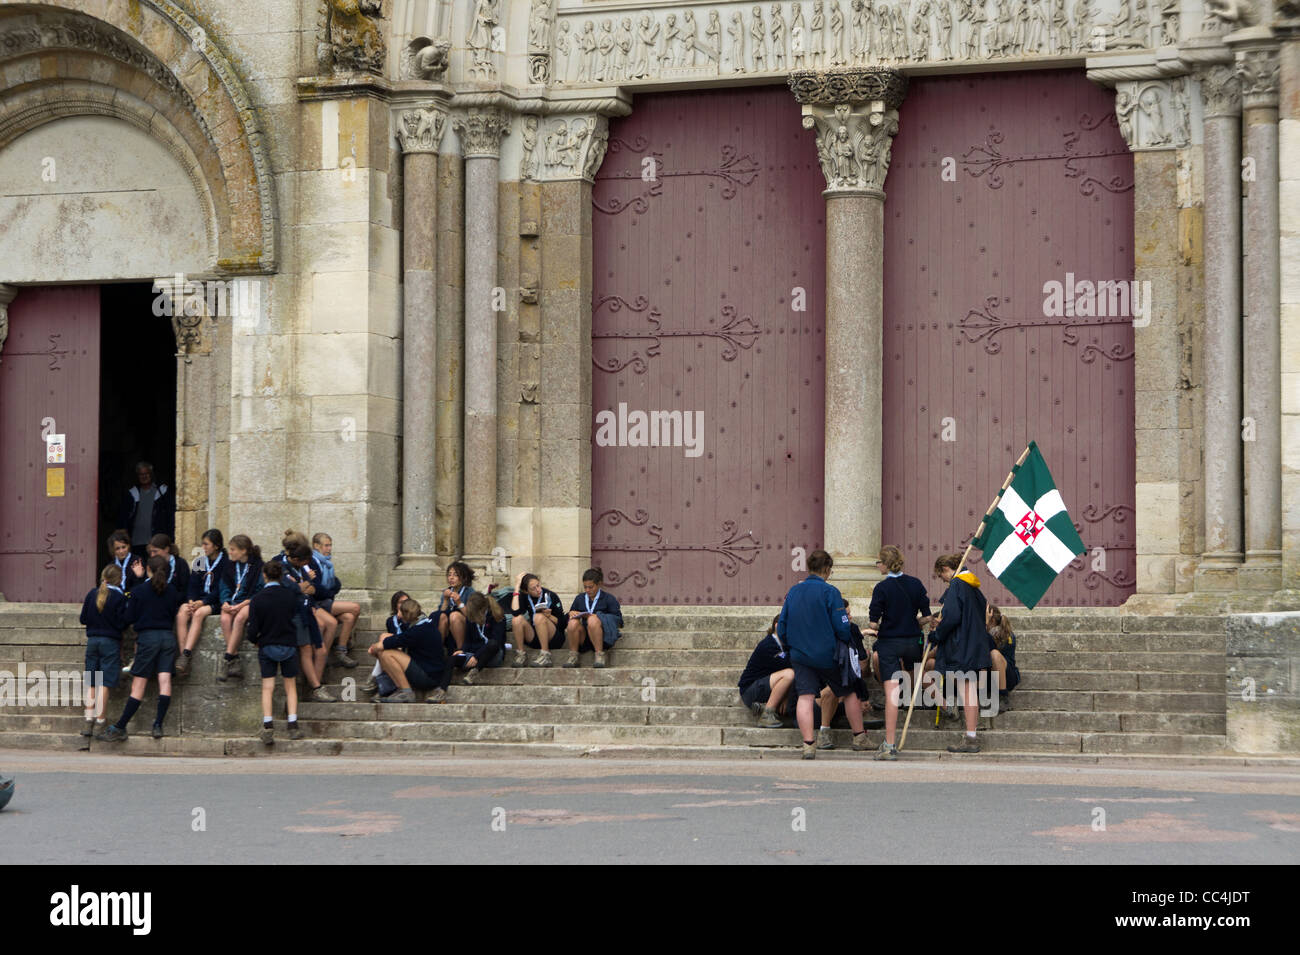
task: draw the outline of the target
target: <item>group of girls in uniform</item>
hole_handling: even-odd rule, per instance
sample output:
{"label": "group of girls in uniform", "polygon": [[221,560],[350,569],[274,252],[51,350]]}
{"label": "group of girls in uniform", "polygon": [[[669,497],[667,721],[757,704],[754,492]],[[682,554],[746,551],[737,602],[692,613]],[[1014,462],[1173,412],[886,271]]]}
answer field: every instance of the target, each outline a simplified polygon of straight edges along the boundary
{"label": "group of girls in uniform", "polygon": [[443,702],[453,673],[460,671],[466,684],[474,684],[484,669],[504,664],[508,647],[513,647],[511,667],[528,667],[528,648],[539,651],[530,665],[541,668],[553,666],[552,651],[567,646],[569,651],[564,667],[577,668],[582,652],[593,652],[595,668],[606,667],[608,652],[617,640],[623,623],[619,601],[602,588],[603,575],[597,567],[583,573],[582,590],[566,613],[560,596],[543,586],[537,574],[522,573],[510,592],[480,593],[474,589],[475,572],[465,561],[455,561],[447,569],[447,585],[430,615],[403,590],[392,594],[385,635],[368,649],[377,658],[369,681],[361,688],[382,702],[413,702],[417,691],[427,691],[428,702]]}
{"label": "group of girls in uniform", "polygon": [[[86,595],[80,619],[87,631],[84,749],[92,737],[113,742],[126,739],[128,724],[140,706],[150,679],[157,679],[159,696],[151,735],[161,738],[173,680],[188,677],[204,620],[215,615],[220,619],[224,649],[215,677],[221,682],[243,677],[238,650],[248,629],[255,598],[267,584],[266,564],[277,563],[276,584],[294,592],[293,646],[310,698],[321,703],[337,699],[322,683],[327,662],[350,668],[357,666],[346,650],[362,608],[357,603],[337,599],[342,583],[333,567],[331,537],[319,532],[309,541],[304,534],[287,530],[281,542],[281,552],[268,563],[248,535],[235,535],[227,545],[221,530],[209,529],[201,537],[201,551],[193,568],[179,555],[169,535],[157,534],[148,543],[146,560],[132,555],[129,534],[115,530],[106,543],[113,560],[101,570],[99,585]],[[130,696],[117,723],[107,724],[104,713],[108,691],[117,686],[123,673],[132,679]],[[123,640],[133,632],[135,638],[134,659],[123,667]]]}

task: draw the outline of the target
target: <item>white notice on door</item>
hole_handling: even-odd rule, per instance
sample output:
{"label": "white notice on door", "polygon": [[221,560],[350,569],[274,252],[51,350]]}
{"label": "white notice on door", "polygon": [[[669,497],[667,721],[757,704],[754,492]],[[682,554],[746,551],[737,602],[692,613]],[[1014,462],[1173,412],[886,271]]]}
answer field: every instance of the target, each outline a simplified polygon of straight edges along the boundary
{"label": "white notice on door", "polygon": [[47,464],[61,464],[65,463],[66,457],[66,450],[65,435],[61,434],[51,434],[46,436],[47,452]]}

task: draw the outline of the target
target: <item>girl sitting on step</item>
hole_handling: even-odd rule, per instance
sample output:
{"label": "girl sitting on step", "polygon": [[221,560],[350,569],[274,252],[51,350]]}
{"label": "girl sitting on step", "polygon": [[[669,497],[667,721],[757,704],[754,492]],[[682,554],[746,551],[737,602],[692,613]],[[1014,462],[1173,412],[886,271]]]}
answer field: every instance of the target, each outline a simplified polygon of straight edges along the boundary
{"label": "girl sitting on step", "polygon": [[465,605],[465,617],[468,625],[463,649],[452,656],[452,660],[456,668],[465,670],[464,680],[466,684],[473,684],[484,667],[497,667],[503,660],[506,633],[504,610],[492,596],[479,593],[472,593]]}
{"label": "girl sitting on step", "polygon": [[511,624],[515,654],[512,666],[518,668],[527,665],[527,646],[541,649],[533,667],[548,667],[552,665],[551,650],[562,647],[565,643],[564,632],[559,622],[565,619],[562,601],[554,592],[544,588],[536,574],[522,573],[511,596]]}
{"label": "girl sitting on step", "polygon": [[449,565],[446,575],[448,586],[443,592],[439,606],[434,616],[437,621],[437,628],[444,640],[444,644],[449,651],[459,651],[464,647],[466,629],[465,604],[473,592],[472,585],[475,574],[465,561],[456,561]]}
{"label": "girl sitting on step", "polygon": [[418,602],[408,597],[398,608],[402,629],[400,633],[386,636],[368,648],[368,652],[379,660],[385,673],[395,684],[397,690],[379,699],[385,703],[416,702],[416,691],[429,691],[428,702],[443,702],[446,667],[442,639],[432,621],[425,617]]}
{"label": "girl sitting on step", "polygon": [[[403,625],[398,612],[401,605],[409,596],[405,591],[397,591],[390,597],[390,614],[385,623],[386,636],[398,634],[402,631]],[[375,693],[380,691],[380,681],[383,671],[381,663],[376,660],[369,679],[361,687],[362,692]],[[390,688],[384,692],[391,692]]]}
{"label": "girl sitting on step", "polygon": [[174,674],[179,679],[187,676],[191,668],[193,650],[199,640],[204,620],[213,613],[220,613],[220,584],[228,565],[222,532],[217,529],[210,529],[204,533],[201,542],[203,552],[190,579],[189,600],[181,606],[176,619],[176,631],[181,650]]}
{"label": "girl sitting on step", "polygon": [[358,664],[348,654],[351,635],[361,612],[361,606],[357,602],[337,600],[336,596],[342,585],[334,570],[332,559],[332,539],[329,534],[317,532],[312,538],[313,556],[321,571],[321,578],[317,586],[318,595],[317,606],[336,621],[338,628],[338,635],[328,660],[347,669],[355,668]]}
{"label": "girl sitting on step", "polygon": [[1020,683],[1020,675],[1015,662],[1015,637],[1010,619],[1004,616],[999,607],[989,604],[986,613],[986,625],[989,635],[992,661],[998,675],[999,699],[999,711],[1008,711],[1012,709],[1008,695]]}
{"label": "girl sitting on step", "polygon": [[232,537],[228,546],[229,565],[220,586],[221,627],[225,643],[225,653],[218,665],[217,680],[223,682],[230,678],[242,678],[242,669],[238,653],[250,611],[250,600],[263,586],[263,560],[260,547],[254,544],[248,536],[240,534]]}

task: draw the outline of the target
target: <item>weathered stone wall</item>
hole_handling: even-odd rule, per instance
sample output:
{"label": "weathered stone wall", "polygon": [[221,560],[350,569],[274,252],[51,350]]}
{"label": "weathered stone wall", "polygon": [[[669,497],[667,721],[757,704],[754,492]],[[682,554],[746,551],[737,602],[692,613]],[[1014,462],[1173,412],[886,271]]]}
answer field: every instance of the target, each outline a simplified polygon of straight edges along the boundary
{"label": "weathered stone wall", "polygon": [[1280,68],[1281,99],[1279,109],[1279,186],[1281,274],[1281,307],[1282,455],[1283,589],[1300,592],[1300,38],[1283,44]]}
{"label": "weathered stone wall", "polygon": [[1300,693],[1297,681],[1300,677],[1300,612],[1239,614],[1227,617],[1227,674],[1228,742],[1230,748],[1238,752],[1261,753],[1295,752],[1300,749]]}

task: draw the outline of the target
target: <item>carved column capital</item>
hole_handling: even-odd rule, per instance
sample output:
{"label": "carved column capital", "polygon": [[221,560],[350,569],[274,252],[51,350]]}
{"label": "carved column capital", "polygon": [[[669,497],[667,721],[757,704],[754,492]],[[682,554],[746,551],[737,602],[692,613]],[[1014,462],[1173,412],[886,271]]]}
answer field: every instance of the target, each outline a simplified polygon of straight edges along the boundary
{"label": "carved column capital", "polygon": [[1276,108],[1279,103],[1279,84],[1280,62],[1277,48],[1258,48],[1239,51],[1236,60],[1237,74],[1240,81],[1244,108]]}
{"label": "carved column capital", "polygon": [[529,114],[521,117],[522,155],[519,174],[520,181],[552,182],[581,179],[591,183],[604,158],[608,142],[608,117],[593,113],[573,116],[558,115],[540,116]]}
{"label": "carved column capital", "polygon": [[466,114],[454,117],[452,121],[453,126],[460,137],[465,158],[490,158],[499,159],[501,140],[509,131],[510,122],[508,114],[499,108],[494,107],[470,108]]}
{"label": "carved column capital", "polygon": [[2,358],[4,345],[8,335],[9,329],[8,308],[18,292],[18,287],[0,283],[0,358]]}
{"label": "carved column capital", "polygon": [[841,103],[859,104],[881,102],[884,110],[897,110],[905,97],[907,89],[907,77],[897,70],[883,67],[836,69],[821,71],[794,71],[789,76],[788,83],[797,101],[804,106],[831,106]]}
{"label": "carved column capital", "polygon": [[1179,76],[1166,79],[1149,79],[1116,82],[1115,110],[1121,134],[1132,151],[1168,150],[1186,147],[1190,142],[1190,99],[1187,77]]}
{"label": "carved column capital", "polygon": [[396,134],[403,154],[422,152],[438,153],[449,112],[444,107],[436,103],[425,107],[416,107],[403,110],[399,113]]}
{"label": "carved column capital", "polygon": [[906,95],[907,78],[896,70],[878,67],[810,71],[796,71],[790,75],[789,86],[802,107],[804,128],[815,128],[815,140],[819,160],[829,192],[873,195],[883,198],[883,186],[891,157],[892,139],[898,130],[898,108]]}
{"label": "carved column capital", "polygon": [[1236,116],[1240,114],[1242,106],[1241,90],[1236,69],[1228,65],[1215,65],[1200,73],[1200,81],[1205,117],[1224,116]]}

